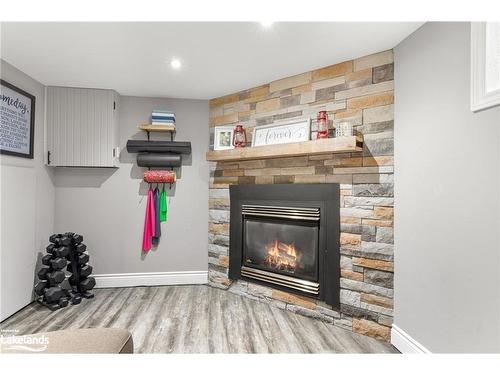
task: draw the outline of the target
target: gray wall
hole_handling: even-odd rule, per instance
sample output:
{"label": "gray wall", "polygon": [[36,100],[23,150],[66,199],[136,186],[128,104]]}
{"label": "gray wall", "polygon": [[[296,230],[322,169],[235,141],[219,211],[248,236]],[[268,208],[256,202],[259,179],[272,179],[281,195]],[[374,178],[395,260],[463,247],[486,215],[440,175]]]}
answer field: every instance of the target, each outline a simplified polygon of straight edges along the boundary
{"label": "gray wall", "polygon": [[[56,194],[55,227],[57,232],[74,231],[84,234],[84,241],[88,247],[95,274],[104,274],[185,271],[207,271],[208,192],[208,165],[205,159],[208,143],[208,102],[197,100],[121,97],[119,105],[120,127],[120,165],[118,169],[91,169],[61,168],[56,171]],[[149,123],[152,109],[170,109],[176,113],[178,131],[175,140],[192,142],[192,156],[184,159],[177,183],[170,193],[169,220],[162,224],[162,237],[159,247],[143,257],[141,253],[147,186],[142,180],[143,168],[136,167],[136,154],[128,154],[125,147],[128,138],[145,139],[147,135],[137,129],[138,124]],[[166,139],[166,135],[155,134],[151,139]]]}
{"label": "gray wall", "polygon": [[1,271],[0,284],[1,304],[0,320],[4,319],[32,301],[32,290],[38,254],[45,251],[49,235],[53,232],[54,220],[55,189],[52,180],[53,174],[51,169],[44,166],[44,86],[6,62],[0,59],[1,78],[36,97],[35,108],[34,160],[4,155],[0,155],[1,197],[1,240],[0,255]]}
{"label": "gray wall", "polygon": [[427,23],[395,48],[395,200],[395,324],[432,352],[500,352],[499,266],[500,180],[500,106],[474,114],[470,109],[470,25],[466,23]]}

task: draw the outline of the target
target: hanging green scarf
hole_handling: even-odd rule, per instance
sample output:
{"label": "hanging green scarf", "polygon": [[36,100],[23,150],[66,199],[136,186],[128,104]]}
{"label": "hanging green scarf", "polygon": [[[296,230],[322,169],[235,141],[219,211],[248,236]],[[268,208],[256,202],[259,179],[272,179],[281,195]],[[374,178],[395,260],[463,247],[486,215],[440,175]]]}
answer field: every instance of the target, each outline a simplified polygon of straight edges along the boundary
{"label": "hanging green scarf", "polygon": [[162,222],[167,221],[168,205],[167,201],[168,203],[167,196],[165,190],[162,190],[160,197],[160,222]]}

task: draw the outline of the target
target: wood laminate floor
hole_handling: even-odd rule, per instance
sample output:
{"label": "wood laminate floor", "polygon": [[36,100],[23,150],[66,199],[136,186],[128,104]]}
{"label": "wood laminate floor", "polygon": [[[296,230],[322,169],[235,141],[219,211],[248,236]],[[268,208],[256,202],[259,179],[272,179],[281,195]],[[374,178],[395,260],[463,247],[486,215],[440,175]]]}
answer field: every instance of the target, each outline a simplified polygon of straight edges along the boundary
{"label": "wood laminate floor", "polygon": [[190,286],[172,286],[101,289],[95,290],[95,298],[83,301],[80,305],[71,306],[52,312],[38,303],[33,303],[0,324],[1,329],[17,329],[20,335],[54,330],[101,327],[116,327],[128,329],[132,333],[136,353],[395,353],[395,349],[389,344],[342,329],[326,323],[279,309],[270,305],[204,285]]}

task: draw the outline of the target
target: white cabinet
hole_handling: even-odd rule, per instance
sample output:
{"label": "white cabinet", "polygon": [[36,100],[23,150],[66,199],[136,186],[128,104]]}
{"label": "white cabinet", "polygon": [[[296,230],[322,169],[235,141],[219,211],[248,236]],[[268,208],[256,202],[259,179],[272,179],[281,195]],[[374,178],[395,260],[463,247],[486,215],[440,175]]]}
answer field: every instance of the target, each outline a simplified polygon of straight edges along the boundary
{"label": "white cabinet", "polygon": [[116,167],[118,160],[118,115],[119,95],[113,90],[90,89],[59,87],[47,87],[46,98],[47,150],[47,165],[51,166],[84,167]]}

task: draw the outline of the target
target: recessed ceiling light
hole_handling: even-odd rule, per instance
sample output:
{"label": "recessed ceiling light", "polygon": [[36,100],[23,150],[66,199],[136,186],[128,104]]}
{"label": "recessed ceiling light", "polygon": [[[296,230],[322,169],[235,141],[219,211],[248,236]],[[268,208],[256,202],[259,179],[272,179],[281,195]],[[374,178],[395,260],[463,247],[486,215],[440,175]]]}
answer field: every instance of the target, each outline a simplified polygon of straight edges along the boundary
{"label": "recessed ceiling light", "polygon": [[274,22],[270,21],[262,21],[260,22],[261,24],[264,28],[268,28],[271,27]]}
{"label": "recessed ceiling light", "polygon": [[174,69],[179,69],[181,66],[181,61],[179,59],[175,58],[173,58],[170,63],[171,67]]}

